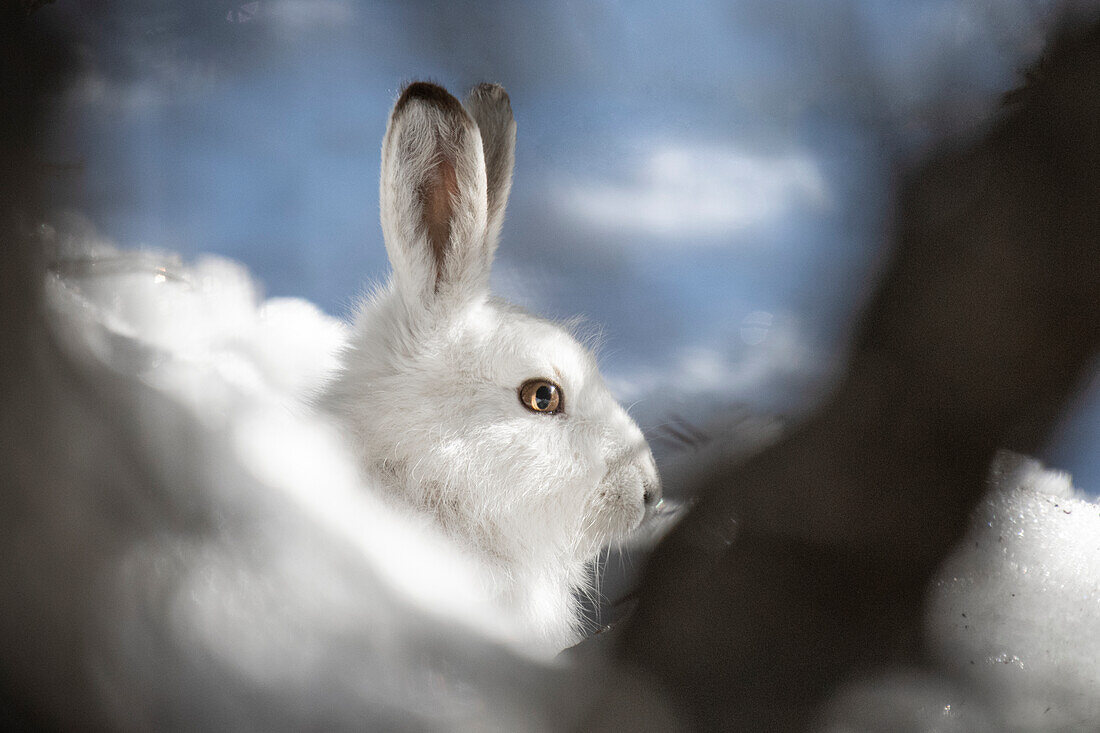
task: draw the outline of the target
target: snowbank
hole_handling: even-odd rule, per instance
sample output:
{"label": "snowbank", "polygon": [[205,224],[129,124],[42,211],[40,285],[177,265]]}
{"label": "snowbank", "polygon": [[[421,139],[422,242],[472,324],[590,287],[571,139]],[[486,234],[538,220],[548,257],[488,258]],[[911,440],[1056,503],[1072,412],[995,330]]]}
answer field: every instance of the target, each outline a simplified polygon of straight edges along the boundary
{"label": "snowbank", "polygon": [[[90,391],[106,398],[121,385],[122,421],[100,419],[82,434],[66,437],[66,413],[54,418],[51,440],[60,441],[64,464],[47,466],[38,485],[20,485],[45,510],[4,543],[47,579],[42,597],[58,599],[71,615],[63,621],[87,637],[86,648],[63,647],[93,677],[93,697],[104,710],[77,711],[75,720],[125,728],[301,729],[305,726],[537,730],[548,724],[539,703],[562,683],[528,646],[515,620],[488,601],[480,568],[423,521],[388,508],[363,484],[335,429],[309,408],[308,400],[334,366],[344,327],[305,301],[262,300],[244,268],[216,257],[186,267],[170,254],[118,252],[89,236],[50,235],[68,245],[83,239],[85,249],[59,246],[46,291],[52,324]],[[54,560],[82,576],[93,575],[89,597],[49,571]],[[124,446],[108,450],[96,433],[123,435]],[[66,551],[80,535],[98,539],[75,555]],[[120,462],[137,468],[125,473],[100,470]],[[56,636],[46,621],[32,621],[32,628]]]}
{"label": "snowbank", "polygon": [[1100,730],[1100,504],[1090,502],[1072,488],[1068,475],[1044,469],[1034,461],[1005,457],[994,468],[994,483],[999,485],[979,508],[966,539],[946,564],[932,590],[927,626],[935,655],[953,672],[992,699],[1003,731]]}

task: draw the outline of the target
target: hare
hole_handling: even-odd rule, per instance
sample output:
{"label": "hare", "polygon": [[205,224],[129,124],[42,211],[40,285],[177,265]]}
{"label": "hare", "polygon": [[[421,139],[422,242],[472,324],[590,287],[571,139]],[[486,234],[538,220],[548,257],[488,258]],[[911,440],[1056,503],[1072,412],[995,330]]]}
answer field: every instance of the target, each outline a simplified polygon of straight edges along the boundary
{"label": "hare", "polygon": [[319,401],[349,437],[363,476],[394,502],[426,515],[489,570],[492,596],[523,621],[538,643],[559,649],[578,640],[581,630],[578,595],[588,581],[589,564],[604,545],[628,534],[660,500],[661,485],[652,454],[639,428],[607,390],[592,354],[563,328],[489,295],[489,275],[511,185],[516,127],[504,88],[486,83],[475,87],[464,106],[440,86],[418,81],[406,87],[393,108],[383,142],[380,189],[381,225],[393,273],[389,283],[360,306],[340,366]]}

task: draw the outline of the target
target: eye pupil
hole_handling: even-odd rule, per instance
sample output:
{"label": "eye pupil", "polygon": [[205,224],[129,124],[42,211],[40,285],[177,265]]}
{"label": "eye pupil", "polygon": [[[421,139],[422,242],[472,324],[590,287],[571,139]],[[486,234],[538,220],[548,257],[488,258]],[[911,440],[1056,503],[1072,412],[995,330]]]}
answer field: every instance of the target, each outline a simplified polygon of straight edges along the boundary
{"label": "eye pupil", "polygon": [[549,408],[551,404],[553,395],[553,389],[548,385],[542,385],[536,390],[535,397],[535,403],[538,409],[545,410]]}

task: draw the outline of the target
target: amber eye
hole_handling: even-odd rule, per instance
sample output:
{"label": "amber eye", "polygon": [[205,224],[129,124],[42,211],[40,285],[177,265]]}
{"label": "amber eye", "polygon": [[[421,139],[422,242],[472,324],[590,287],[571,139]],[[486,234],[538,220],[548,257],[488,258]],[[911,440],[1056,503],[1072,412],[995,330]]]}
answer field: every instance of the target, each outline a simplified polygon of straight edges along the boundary
{"label": "amber eye", "polygon": [[556,413],[562,410],[563,397],[561,389],[555,384],[544,379],[533,379],[526,382],[520,387],[519,394],[520,399],[524,406],[535,412],[546,413]]}

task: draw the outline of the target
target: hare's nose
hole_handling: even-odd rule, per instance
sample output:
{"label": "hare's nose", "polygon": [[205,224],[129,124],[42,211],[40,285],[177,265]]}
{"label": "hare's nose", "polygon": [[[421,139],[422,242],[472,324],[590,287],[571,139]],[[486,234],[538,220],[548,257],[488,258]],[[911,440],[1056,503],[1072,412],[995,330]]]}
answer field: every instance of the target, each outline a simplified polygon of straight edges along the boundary
{"label": "hare's nose", "polygon": [[647,508],[653,508],[660,504],[662,500],[662,488],[659,476],[653,478],[648,478],[643,481],[644,503]]}

